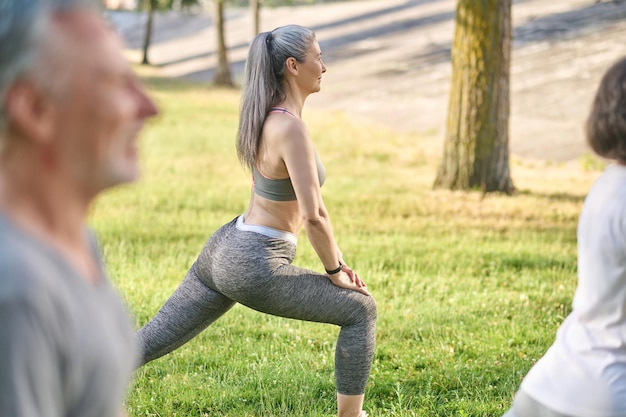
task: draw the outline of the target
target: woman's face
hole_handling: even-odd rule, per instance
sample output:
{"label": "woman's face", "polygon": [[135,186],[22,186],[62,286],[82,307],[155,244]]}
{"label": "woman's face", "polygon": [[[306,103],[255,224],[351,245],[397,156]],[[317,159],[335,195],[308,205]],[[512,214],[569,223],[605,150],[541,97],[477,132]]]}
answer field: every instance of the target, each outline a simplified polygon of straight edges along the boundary
{"label": "woman's face", "polygon": [[298,77],[301,83],[302,87],[312,93],[320,91],[322,74],[326,72],[326,68],[322,60],[322,53],[318,42],[314,39],[311,43],[304,60],[300,65],[301,70],[299,72]]}

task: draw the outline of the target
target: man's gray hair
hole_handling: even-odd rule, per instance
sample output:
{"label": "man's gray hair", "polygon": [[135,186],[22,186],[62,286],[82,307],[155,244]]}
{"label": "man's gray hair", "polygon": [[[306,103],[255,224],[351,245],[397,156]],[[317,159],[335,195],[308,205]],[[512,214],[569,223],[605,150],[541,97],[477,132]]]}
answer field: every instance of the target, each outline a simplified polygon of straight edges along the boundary
{"label": "man's gray hair", "polygon": [[57,13],[80,8],[101,9],[101,3],[96,0],[0,0],[0,146],[2,145],[1,138],[6,128],[8,116],[5,107],[6,94],[9,87],[21,76],[32,73],[38,65],[38,60],[43,49],[44,41],[50,30],[50,18]]}

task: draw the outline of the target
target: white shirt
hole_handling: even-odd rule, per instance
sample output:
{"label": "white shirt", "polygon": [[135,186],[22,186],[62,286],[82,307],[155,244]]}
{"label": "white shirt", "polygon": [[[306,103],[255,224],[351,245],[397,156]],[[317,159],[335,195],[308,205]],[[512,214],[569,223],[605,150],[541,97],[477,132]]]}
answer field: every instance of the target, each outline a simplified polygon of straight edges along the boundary
{"label": "white shirt", "polygon": [[558,330],[554,344],[529,372],[522,383],[521,389],[540,403],[558,412],[577,417],[626,417],[626,166],[611,165],[593,185],[585,201],[578,224],[578,286],[574,296],[572,312],[564,321]]}

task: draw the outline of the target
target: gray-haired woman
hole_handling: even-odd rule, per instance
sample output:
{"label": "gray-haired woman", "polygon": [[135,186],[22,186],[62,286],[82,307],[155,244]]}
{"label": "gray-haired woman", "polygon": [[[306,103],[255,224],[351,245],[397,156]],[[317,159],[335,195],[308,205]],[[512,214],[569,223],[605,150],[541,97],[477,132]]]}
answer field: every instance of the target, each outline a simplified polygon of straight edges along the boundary
{"label": "gray-haired woman", "polygon": [[[325,171],[301,116],[304,103],[309,94],[319,92],[322,75],[326,70],[315,34],[304,26],[288,25],[257,35],[251,44],[245,70],[237,145],[239,159],[252,171],[253,189],[248,210],[213,234],[179,287],[151,321],[138,332],[145,363],[168,353],[191,339],[238,302],[261,312],[289,318],[341,325],[335,353],[335,367],[339,417],[365,416],[362,407],[374,350],[377,307],[364,282],[345,262],[335,240],[327,210],[323,202],[320,189],[325,179]],[[297,236],[302,226],[326,271],[326,275],[291,265],[295,256]]]}
{"label": "gray-haired woman", "polygon": [[586,126],[588,143],[598,155],[614,161],[594,183],[585,201],[578,223],[578,285],[574,297],[572,311],[560,326],[554,343],[542,358],[536,363],[523,380],[512,407],[505,417],[626,417],[626,58],[622,58],[606,72],[598,89]]}

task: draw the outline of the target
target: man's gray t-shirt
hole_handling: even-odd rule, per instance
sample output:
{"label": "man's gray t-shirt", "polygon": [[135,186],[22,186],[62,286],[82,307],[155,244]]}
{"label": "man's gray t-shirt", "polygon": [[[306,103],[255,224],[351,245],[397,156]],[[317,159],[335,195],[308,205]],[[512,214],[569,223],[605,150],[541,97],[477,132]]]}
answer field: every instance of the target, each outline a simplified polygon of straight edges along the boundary
{"label": "man's gray t-shirt", "polygon": [[[106,278],[95,284],[87,282],[59,252],[14,225],[0,212],[0,417],[118,417],[131,374],[138,360],[132,323],[128,311]],[[93,242],[94,256],[100,259],[97,247]]]}

